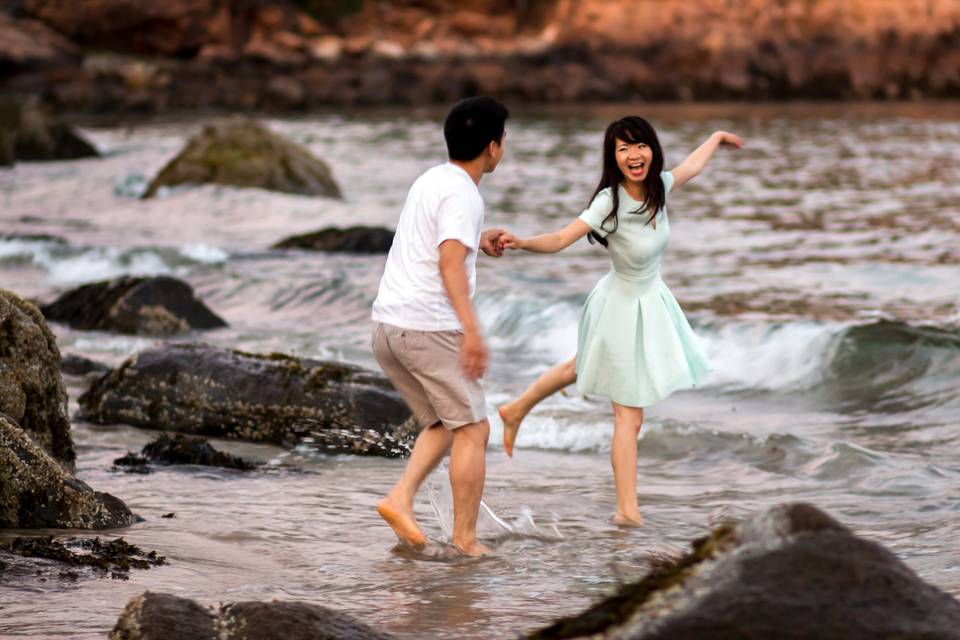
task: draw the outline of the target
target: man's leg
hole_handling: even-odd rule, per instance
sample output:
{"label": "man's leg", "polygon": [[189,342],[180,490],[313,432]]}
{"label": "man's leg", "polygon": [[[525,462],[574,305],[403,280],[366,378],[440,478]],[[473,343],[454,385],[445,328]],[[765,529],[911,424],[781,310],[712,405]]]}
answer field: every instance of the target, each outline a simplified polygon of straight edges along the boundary
{"label": "man's leg", "polygon": [[468,555],[482,555],[490,550],[478,542],[476,535],[477,519],[485,481],[485,458],[489,429],[487,419],[455,429],[452,434],[453,440],[449,473],[453,496],[454,512],[453,544]]}
{"label": "man's leg", "polygon": [[399,479],[386,497],[378,503],[377,511],[388,523],[400,539],[414,546],[423,546],[426,542],[426,538],[416,521],[413,506],[414,497],[425,479],[436,467],[450,449],[454,439],[453,434],[443,427],[441,423],[437,423],[432,426],[424,429],[417,438],[409,459]]}
{"label": "man's leg", "polygon": [[514,444],[521,422],[534,406],[546,398],[576,381],[576,362],[575,358],[565,362],[555,365],[542,374],[514,400],[501,406],[498,411],[503,423],[503,445],[507,454],[512,457]]}

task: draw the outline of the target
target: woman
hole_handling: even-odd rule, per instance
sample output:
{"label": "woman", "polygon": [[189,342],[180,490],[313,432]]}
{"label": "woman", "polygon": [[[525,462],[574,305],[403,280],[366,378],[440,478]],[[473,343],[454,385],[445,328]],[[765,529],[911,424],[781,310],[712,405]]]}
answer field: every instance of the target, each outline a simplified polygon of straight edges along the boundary
{"label": "woman", "polygon": [[509,234],[500,237],[501,247],[541,253],[557,253],[587,234],[609,249],[613,270],[600,280],[584,303],[579,326],[577,357],[548,370],[515,400],[500,407],[505,451],[511,455],[521,421],[538,402],[576,380],[581,392],[606,396],[611,400],[615,418],[611,454],[617,501],[613,523],[633,527],[643,524],[636,499],[637,465],[636,441],[643,423],[643,409],[680,389],[696,387],[709,370],[708,362],[677,302],[660,277],[660,257],[670,237],[666,195],[696,177],[719,147],[741,148],[742,139],[724,131],[715,132],[677,167],[665,173],[662,149],[654,129],[645,119],[631,115],[608,125],[603,144],[603,172],[589,207],[575,220],[557,232],[522,239]]}

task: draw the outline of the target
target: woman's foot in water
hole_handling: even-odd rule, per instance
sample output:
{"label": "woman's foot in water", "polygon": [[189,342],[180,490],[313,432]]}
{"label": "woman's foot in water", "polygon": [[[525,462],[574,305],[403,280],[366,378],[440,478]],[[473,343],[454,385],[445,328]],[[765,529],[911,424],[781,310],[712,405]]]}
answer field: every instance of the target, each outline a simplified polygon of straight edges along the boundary
{"label": "woman's foot in water", "polygon": [[387,523],[401,541],[416,549],[424,547],[428,541],[416,521],[412,507],[402,507],[389,496],[379,502],[377,506],[377,512]]}
{"label": "woman's foot in water", "polygon": [[503,425],[503,447],[508,456],[512,457],[516,438],[522,421],[526,414],[519,414],[514,407],[514,403],[507,403],[497,409]]}
{"label": "woman's foot in water", "polygon": [[644,525],[644,520],[638,509],[629,513],[618,511],[615,514],[611,519],[611,522],[616,525],[622,527],[640,527]]}

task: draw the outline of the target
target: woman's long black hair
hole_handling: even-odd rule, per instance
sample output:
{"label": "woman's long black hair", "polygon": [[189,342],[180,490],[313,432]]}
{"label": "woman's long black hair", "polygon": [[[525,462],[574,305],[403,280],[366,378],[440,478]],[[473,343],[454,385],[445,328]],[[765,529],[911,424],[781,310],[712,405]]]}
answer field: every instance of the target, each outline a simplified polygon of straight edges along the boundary
{"label": "woman's long black hair", "polygon": [[[665,203],[665,193],[660,174],[663,170],[664,162],[663,151],[656,133],[648,121],[638,116],[627,116],[610,124],[605,133],[603,149],[603,172],[590,202],[604,189],[611,188],[612,208],[610,213],[602,222],[601,227],[610,234],[618,229],[619,190],[618,186],[625,179],[617,164],[616,157],[616,139],[632,144],[644,143],[650,147],[653,155],[644,181],[645,191],[645,198],[642,206],[629,213],[633,214],[648,213],[647,225],[651,222]],[[595,232],[591,232],[590,237],[604,246],[608,245],[607,240]]]}

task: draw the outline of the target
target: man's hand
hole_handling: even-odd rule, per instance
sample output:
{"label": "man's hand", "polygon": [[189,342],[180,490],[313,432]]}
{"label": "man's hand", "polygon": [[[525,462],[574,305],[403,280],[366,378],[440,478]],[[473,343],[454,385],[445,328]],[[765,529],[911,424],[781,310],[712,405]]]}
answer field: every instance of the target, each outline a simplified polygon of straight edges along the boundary
{"label": "man's hand", "polygon": [[472,332],[464,333],[460,347],[460,361],[461,369],[468,378],[475,379],[483,377],[487,366],[487,351],[482,338],[479,332],[474,331]]}
{"label": "man's hand", "polygon": [[484,231],[481,235],[480,248],[486,255],[493,257],[500,257],[503,253],[503,249],[499,240],[502,235],[506,233],[505,230],[496,228]]}

